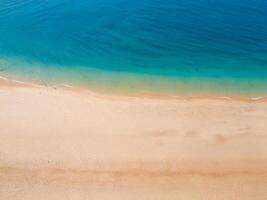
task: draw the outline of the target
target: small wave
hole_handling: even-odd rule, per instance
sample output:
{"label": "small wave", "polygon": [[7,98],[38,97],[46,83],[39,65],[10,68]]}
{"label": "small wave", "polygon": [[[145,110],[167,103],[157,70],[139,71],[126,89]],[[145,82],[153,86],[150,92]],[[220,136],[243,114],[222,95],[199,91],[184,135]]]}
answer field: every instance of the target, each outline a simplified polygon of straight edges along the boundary
{"label": "small wave", "polygon": [[1,76],[0,75],[0,79],[7,81],[10,80],[8,78]]}
{"label": "small wave", "polygon": [[256,101],[262,100],[267,98],[267,96],[259,96],[257,97],[252,97],[251,100]]}

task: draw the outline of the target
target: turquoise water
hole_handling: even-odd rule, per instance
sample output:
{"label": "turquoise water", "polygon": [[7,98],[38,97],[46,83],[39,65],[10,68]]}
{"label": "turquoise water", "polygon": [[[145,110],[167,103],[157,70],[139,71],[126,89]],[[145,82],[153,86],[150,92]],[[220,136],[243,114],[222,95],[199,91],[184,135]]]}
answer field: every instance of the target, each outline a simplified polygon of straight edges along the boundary
{"label": "turquoise water", "polygon": [[0,0],[0,75],[47,84],[66,84],[86,87],[97,90],[116,92],[183,94],[208,94],[212,93],[223,95],[266,95],[267,88],[267,0],[145,0],[141,1],[127,0],[44,0]]}

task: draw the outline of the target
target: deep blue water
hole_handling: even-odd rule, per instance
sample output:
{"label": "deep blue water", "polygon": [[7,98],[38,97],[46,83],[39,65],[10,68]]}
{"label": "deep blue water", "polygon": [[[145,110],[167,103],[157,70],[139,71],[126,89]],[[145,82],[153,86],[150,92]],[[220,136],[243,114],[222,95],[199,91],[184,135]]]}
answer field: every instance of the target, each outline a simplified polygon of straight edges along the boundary
{"label": "deep blue water", "polygon": [[[97,84],[112,85],[115,80],[124,77],[115,77],[114,73],[126,73],[139,75],[145,79],[148,74],[151,79],[146,84],[153,85],[153,75],[157,78],[194,78],[199,81],[208,79],[217,81],[229,79],[227,90],[231,89],[231,82],[234,88],[237,81],[254,80],[247,85],[242,83],[242,90],[250,86],[249,90],[257,89],[258,84],[267,84],[267,0],[139,0],[19,0],[0,0],[0,69],[6,73],[12,73],[18,71],[41,79],[43,74],[50,78],[61,76],[71,77],[71,73],[75,73],[76,79],[83,79],[82,82],[88,85],[94,81],[89,79],[99,79]],[[92,75],[92,70],[103,70],[104,76],[99,77]],[[260,92],[267,92],[267,86],[260,85]],[[110,75],[114,79],[111,83],[105,81]],[[167,83],[166,89],[175,90],[175,84],[170,87]],[[127,84],[116,80],[115,87],[121,84]],[[71,84],[76,82],[69,78]],[[135,83],[131,83],[133,88]],[[220,86],[220,82],[216,84]]]}

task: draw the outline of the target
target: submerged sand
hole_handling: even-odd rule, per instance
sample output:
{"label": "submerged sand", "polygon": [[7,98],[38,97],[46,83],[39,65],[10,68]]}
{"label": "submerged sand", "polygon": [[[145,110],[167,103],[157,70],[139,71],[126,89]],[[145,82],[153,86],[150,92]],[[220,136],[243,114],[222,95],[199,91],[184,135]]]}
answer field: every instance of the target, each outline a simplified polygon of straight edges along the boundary
{"label": "submerged sand", "polygon": [[267,199],[267,102],[263,100],[253,101],[239,99],[221,98],[167,98],[125,97],[98,94],[59,87],[46,87],[27,84],[1,79],[0,84],[0,199],[117,199],[169,199],[212,199],[220,200],[243,199],[263,200]]}

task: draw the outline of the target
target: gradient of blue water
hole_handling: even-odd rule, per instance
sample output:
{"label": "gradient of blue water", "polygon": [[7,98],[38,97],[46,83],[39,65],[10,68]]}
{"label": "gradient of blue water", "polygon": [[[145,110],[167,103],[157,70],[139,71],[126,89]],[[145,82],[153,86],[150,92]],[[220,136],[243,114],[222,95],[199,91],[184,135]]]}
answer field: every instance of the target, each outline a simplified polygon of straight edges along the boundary
{"label": "gradient of blue water", "polygon": [[140,1],[134,0],[57,0],[0,0],[0,58],[18,58],[22,57],[27,60],[52,65],[59,65],[69,69],[75,66],[80,66],[99,69],[179,77],[204,77],[267,78],[267,0],[144,0]]}

